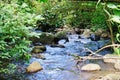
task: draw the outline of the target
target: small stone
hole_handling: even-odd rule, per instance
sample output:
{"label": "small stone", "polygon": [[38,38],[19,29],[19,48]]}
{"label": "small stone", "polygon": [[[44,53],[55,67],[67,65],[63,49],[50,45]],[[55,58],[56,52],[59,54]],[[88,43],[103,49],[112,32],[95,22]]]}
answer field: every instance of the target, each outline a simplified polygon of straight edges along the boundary
{"label": "small stone", "polygon": [[34,46],[35,49],[41,49],[42,51],[46,51],[46,47],[44,46]]}
{"label": "small stone", "polygon": [[26,68],[26,72],[28,73],[32,73],[37,72],[43,69],[39,62],[35,62],[37,61],[33,62]]}
{"label": "small stone", "polygon": [[33,54],[32,56],[36,58],[38,58],[44,60],[46,59],[44,55],[40,54]]}
{"label": "small stone", "polygon": [[106,63],[116,63],[119,59],[120,61],[120,56],[113,54],[107,54],[103,57],[103,61]]}
{"label": "small stone", "polygon": [[32,48],[32,53],[41,53],[45,51],[46,51],[46,47],[44,46],[34,46],[33,50]]}
{"label": "small stone", "polygon": [[86,71],[98,71],[102,68],[97,64],[89,63],[91,64],[84,65],[81,69],[81,70]]}
{"label": "small stone", "polygon": [[120,70],[120,60],[119,60],[114,64],[114,68],[118,70]]}

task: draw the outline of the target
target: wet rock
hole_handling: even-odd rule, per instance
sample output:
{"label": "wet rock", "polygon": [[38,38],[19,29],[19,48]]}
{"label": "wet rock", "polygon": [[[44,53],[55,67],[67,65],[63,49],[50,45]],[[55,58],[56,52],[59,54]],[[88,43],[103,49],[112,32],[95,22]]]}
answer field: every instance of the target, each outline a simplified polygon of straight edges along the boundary
{"label": "wet rock", "polygon": [[99,29],[94,32],[96,34],[94,35],[101,36],[101,34],[102,34],[104,30],[103,29]]}
{"label": "wet rock", "polygon": [[65,48],[65,46],[64,45],[56,44],[52,44],[51,47],[56,47]]}
{"label": "wet rock", "polygon": [[119,60],[114,64],[114,68],[120,71],[120,60]]}
{"label": "wet rock", "polygon": [[34,46],[34,47],[31,52],[34,53],[41,53],[45,51],[46,51],[46,47],[44,46]]}
{"label": "wet rock", "polygon": [[90,63],[90,64],[85,65],[80,69],[83,71],[98,71],[102,68],[97,64]]}
{"label": "wet rock", "polygon": [[[49,33],[41,32],[43,33],[39,33],[41,34],[37,36],[32,36],[30,39],[34,45],[36,43],[48,44],[52,44],[54,42],[54,38],[55,36],[53,34]],[[37,32],[36,34],[38,34]]]}
{"label": "wet rock", "polygon": [[104,39],[106,39],[110,38],[110,34],[109,31],[107,31],[103,29],[99,29],[95,31],[95,35],[97,35]]}
{"label": "wet rock", "polygon": [[102,40],[98,41],[98,47],[101,48],[109,43],[110,40]]}
{"label": "wet rock", "polygon": [[27,74],[28,73],[32,73],[37,72],[43,69],[39,62],[32,62],[26,69]]}
{"label": "wet rock", "polygon": [[68,32],[64,30],[64,31],[57,32],[55,35],[55,39],[59,40],[58,41],[62,39],[66,39],[64,40],[68,41],[67,33]]}
{"label": "wet rock", "polygon": [[113,54],[105,54],[107,55],[103,56],[103,61],[106,63],[116,63],[119,59],[120,61],[120,56]]}
{"label": "wet rock", "polygon": [[101,34],[101,38],[106,39],[110,38],[110,33],[105,31]]}
{"label": "wet rock", "polygon": [[39,41],[43,44],[52,44],[54,41],[54,35],[50,33],[42,33],[42,35],[40,37]]}
{"label": "wet rock", "polygon": [[109,74],[105,76],[100,79],[95,79],[98,80],[120,80],[120,73],[113,73]]}
{"label": "wet rock", "polygon": [[99,47],[97,46],[99,46],[98,43],[99,42],[93,41],[90,42],[85,45],[86,49],[87,48],[93,51],[99,50],[98,49]]}
{"label": "wet rock", "polygon": [[81,32],[79,28],[74,28],[75,33],[77,34],[81,34]]}
{"label": "wet rock", "polygon": [[40,43],[35,43],[32,45],[37,46],[42,46],[42,44]]}
{"label": "wet rock", "polygon": [[80,33],[83,34],[84,30],[85,29],[80,29]]}
{"label": "wet rock", "polygon": [[92,41],[96,41],[100,40],[100,36],[96,35],[92,33],[90,36],[90,38]]}
{"label": "wet rock", "polygon": [[38,58],[44,60],[46,59],[44,55],[40,54],[33,54],[32,56],[36,58]]}
{"label": "wet rock", "polygon": [[82,35],[80,36],[83,38],[90,38],[90,36],[93,32],[89,29],[84,29],[84,31]]}

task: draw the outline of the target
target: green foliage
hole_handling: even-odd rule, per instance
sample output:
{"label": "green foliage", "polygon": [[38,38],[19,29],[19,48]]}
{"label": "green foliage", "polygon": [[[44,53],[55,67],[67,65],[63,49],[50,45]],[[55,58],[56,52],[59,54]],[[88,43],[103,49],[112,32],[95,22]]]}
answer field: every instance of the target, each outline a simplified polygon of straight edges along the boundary
{"label": "green foliage", "polygon": [[57,28],[58,28],[64,25],[65,22],[63,18],[62,14],[59,9],[60,9],[60,5],[59,7],[60,2],[59,4],[56,0],[52,0],[48,2],[46,2],[43,6],[43,3],[40,4],[41,6],[42,17],[44,17],[44,19],[37,22],[37,24],[40,30],[45,31],[54,31],[56,27]]}
{"label": "green foliage", "polygon": [[64,20],[59,17],[59,14],[55,13],[51,11],[45,11],[47,12],[43,14],[44,20],[41,20],[37,22],[40,30],[45,31],[54,31],[56,27],[57,28],[58,28],[64,25]]}
{"label": "green foliage", "polygon": [[26,3],[24,3],[21,5],[19,5],[15,3],[8,4],[8,3],[1,2],[0,5],[0,57],[1,63],[0,68],[0,72],[7,72],[5,71],[9,68],[7,67],[3,67],[5,66],[12,65],[8,63],[12,62],[10,61],[22,59],[23,60],[29,60],[30,56],[31,55],[27,53],[29,50],[29,46],[30,42],[29,40],[30,34],[30,30],[33,28],[30,26],[35,26],[37,20],[42,18],[40,17],[42,16],[31,13],[32,11]]}
{"label": "green foliage", "polygon": [[102,5],[100,3],[99,7],[98,5],[95,11],[92,16],[91,23],[92,27],[90,28],[94,31],[96,31],[96,30],[101,28],[102,29],[106,29],[104,30],[108,29],[106,22],[106,20],[105,13],[104,13]]}
{"label": "green foliage", "polygon": [[[108,19],[109,24],[110,24],[112,25],[108,25],[108,26],[111,31],[111,34],[112,38],[111,39],[118,42],[120,42],[120,27],[119,29],[120,23],[120,11],[119,4],[115,3],[114,4],[110,3],[109,3],[105,5],[106,9],[103,10],[107,13],[107,14],[109,18]],[[120,55],[120,48],[118,47],[114,47],[114,53]],[[116,37],[115,40],[114,39],[114,37]],[[111,29],[112,29],[113,30],[111,30]],[[114,31],[114,29],[115,29],[115,30]],[[113,31],[113,32],[112,33],[112,31]]]}

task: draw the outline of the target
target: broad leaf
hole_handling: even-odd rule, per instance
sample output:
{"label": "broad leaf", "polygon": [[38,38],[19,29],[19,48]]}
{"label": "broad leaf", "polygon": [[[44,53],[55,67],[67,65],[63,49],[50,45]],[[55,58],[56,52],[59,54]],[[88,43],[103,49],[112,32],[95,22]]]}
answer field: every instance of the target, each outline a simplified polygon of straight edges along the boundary
{"label": "broad leaf", "polygon": [[116,5],[112,4],[108,4],[107,7],[113,9],[118,9]]}
{"label": "broad leaf", "polygon": [[112,15],[111,21],[112,19],[112,21],[120,24],[120,16]]}

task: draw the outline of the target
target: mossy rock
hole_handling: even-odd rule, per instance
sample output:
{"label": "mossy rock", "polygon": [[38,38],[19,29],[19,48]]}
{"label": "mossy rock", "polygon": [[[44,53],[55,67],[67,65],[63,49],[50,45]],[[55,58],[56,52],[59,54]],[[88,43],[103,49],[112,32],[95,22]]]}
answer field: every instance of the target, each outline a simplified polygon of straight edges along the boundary
{"label": "mossy rock", "polygon": [[53,34],[49,33],[42,33],[40,36],[40,37],[39,41],[43,44],[52,44],[54,42],[54,38],[55,36]]}
{"label": "mossy rock", "polygon": [[34,47],[31,52],[34,53],[41,53],[45,51],[46,51],[46,47],[44,46],[34,46]]}
{"label": "mossy rock", "polygon": [[67,33],[68,31],[63,30],[65,31],[60,31],[55,34],[55,38],[58,38],[59,40],[64,39],[68,40]]}
{"label": "mossy rock", "polygon": [[46,33],[45,32],[41,33],[39,36],[35,37],[37,36],[33,36],[29,39],[31,40],[33,44],[36,43],[41,42],[39,43],[46,44],[52,44],[54,41],[54,37],[56,37],[52,34],[50,33]]}

